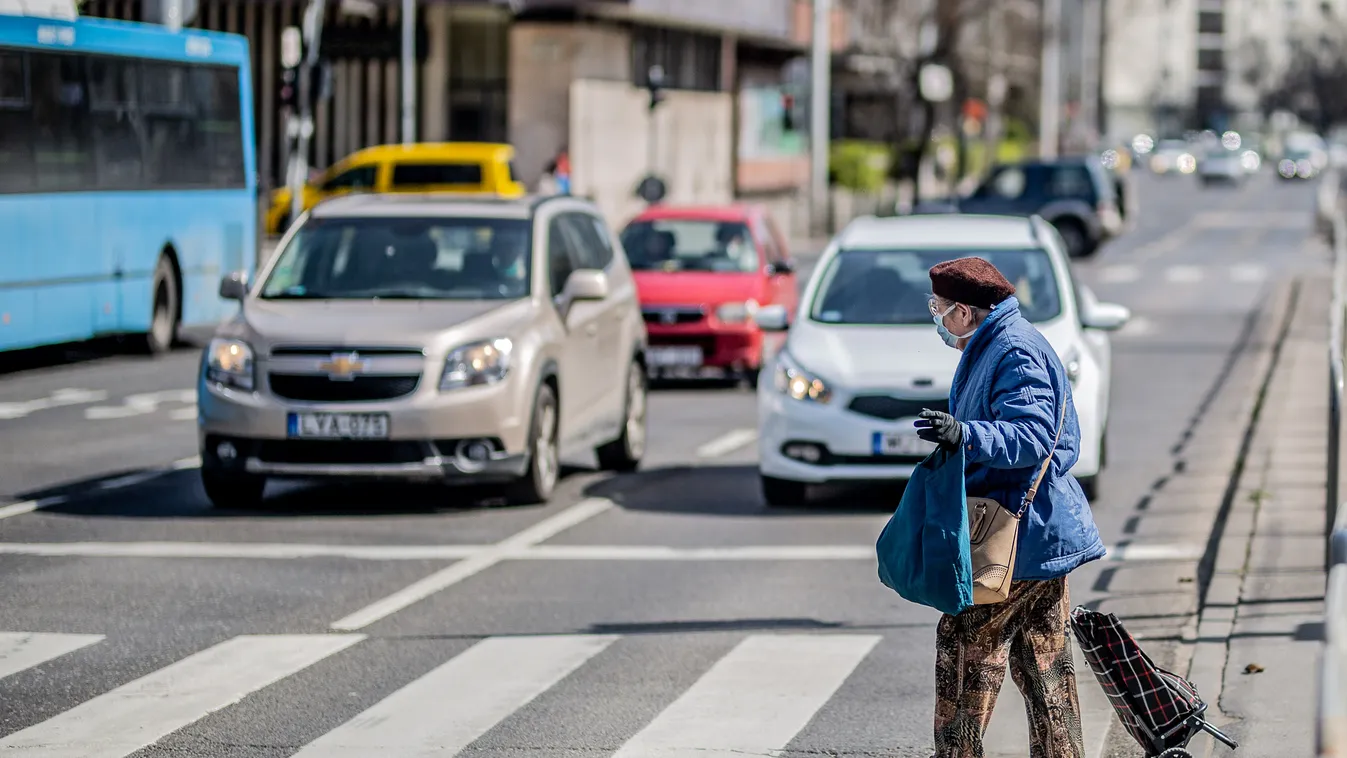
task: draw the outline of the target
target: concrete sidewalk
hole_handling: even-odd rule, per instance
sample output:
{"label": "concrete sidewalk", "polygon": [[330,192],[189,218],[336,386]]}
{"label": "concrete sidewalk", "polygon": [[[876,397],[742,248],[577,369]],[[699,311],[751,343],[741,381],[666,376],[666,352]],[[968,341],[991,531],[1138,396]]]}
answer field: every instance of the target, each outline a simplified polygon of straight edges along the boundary
{"label": "concrete sidewalk", "polygon": [[[1210,719],[1241,743],[1238,756],[1308,756],[1314,754],[1313,715],[1316,699],[1315,684],[1323,617],[1328,401],[1327,343],[1330,290],[1328,276],[1303,279],[1298,301],[1259,411],[1250,446],[1226,522],[1197,634],[1189,677],[1210,704]],[[1194,755],[1226,755],[1230,751],[1203,736],[1191,744]]]}

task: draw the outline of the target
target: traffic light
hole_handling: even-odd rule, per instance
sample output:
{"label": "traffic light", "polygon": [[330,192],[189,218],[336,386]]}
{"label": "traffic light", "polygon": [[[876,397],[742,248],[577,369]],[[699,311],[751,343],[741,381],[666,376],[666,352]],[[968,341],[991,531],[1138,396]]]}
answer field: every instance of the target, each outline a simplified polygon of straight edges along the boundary
{"label": "traffic light", "polygon": [[281,73],[281,80],[279,89],[280,93],[280,99],[282,107],[295,108],[298,103],[298,73],[296,68],[284,68]]}

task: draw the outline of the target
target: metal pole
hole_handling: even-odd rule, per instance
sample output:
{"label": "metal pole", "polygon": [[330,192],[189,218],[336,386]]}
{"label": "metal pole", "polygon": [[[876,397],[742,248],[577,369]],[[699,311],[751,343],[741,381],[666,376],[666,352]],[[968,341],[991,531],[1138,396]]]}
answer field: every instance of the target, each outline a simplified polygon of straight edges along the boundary
{"label": "metal pole", "polygon": [[417,99],[415,63],[415,29],[416,9],[415,0],[402,0],[401,24],[402,30],[401,63],[402,96],[401,101],[402,131],[402,144],[412,144],[416,140],[415,117]]}
{"label": "metal pole", "polygon": [[1006,19],[1002,4],[994,1],[988,9],[987,20],[987,30],[989,47],[987,85],[987,118],[984,129],[985,156],[983,170],[987,171],[996,163],[997,153],[1003,132],[1002,113],[1007,86],[1006,67]]}
{"label": "metal pole", "polygon": [[1041,63],[1039,153],[1041,158],[1050,159],[1057,157],[1060,135],[1061,87],[1061,33],[1062,0],[1044,0],[1043,15],[1043,45]]}
{"label": "metal pole", "polygon": [[830,30],[831,0],[813,0],[814,7],[811,54],[811,119],[810,136],[811,158],[811,229],[823,231],[827,218],[829,145],[830,141],[829,129],[831,96],[830,79],[831,58],[830,43],[831,35]]}
{"label": "metal pole", "polygon": [[1083,0],[1082,38],[1081,103],[1080,117],[1086,131],[1086,139],[1096,140],[1101,126],[1098,112],[1100,81],[1100,68],[1102,40],[1101,29],[1102,0]]}
{"label": "metal pole", "polygon": [[303,214],[303,189],[307,181],[309,146],[313,131],[313,102],[315,94],[312,87],[313,72],[318,63],[326,0],[311,0],[305,12],[303,33],[305,45],[304,58],[300,66],[297,93],[300,115],[297,131],[296,147],[292,157],[288,181],[291,197],[291,224]]}

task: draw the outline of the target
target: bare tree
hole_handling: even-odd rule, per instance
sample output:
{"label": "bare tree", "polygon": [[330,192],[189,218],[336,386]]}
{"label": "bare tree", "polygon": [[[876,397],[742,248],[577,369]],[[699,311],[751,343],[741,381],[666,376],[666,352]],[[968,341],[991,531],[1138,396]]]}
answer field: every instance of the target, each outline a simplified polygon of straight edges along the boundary
{"label": "bare tree", "polygon": [[1280,77],[1276,77],[1263,92],[1261,105],[1265,115],[1280,110],[1290,111],[1322,133],[1339,124],[1347,123],[1347,101],[1341,94],[1347,91],[1347,27],[1340,23],[1334,23],[1295,37],[1290,41],[1291,47],[1288,65]]}

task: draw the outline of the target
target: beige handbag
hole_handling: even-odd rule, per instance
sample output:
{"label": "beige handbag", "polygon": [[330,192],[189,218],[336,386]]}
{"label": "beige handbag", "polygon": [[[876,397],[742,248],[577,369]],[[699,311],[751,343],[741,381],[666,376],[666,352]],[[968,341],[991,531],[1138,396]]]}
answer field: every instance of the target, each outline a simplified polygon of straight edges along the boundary
{"label": "beige handbag", "polygon": [[1007,599],[1013,577],[1018,545],[1018,527],[1021,519],[1033,500],[1051,462],[1064,425],[1066,405],[1063,401],[1062,414],[1051,449],[1039,469],[1036,477],[1016,512],[1012,512],[993,499],[977,497],[967,497],[972,569],[973,600],[975,605],[1000,603]]}

